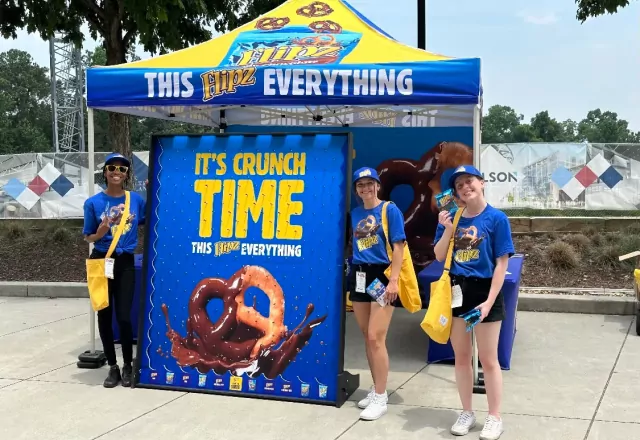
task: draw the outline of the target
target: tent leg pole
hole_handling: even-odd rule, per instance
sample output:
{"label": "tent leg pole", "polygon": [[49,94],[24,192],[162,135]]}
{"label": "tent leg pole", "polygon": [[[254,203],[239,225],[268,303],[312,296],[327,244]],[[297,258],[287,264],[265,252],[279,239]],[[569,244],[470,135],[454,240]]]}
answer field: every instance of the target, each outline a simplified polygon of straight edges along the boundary
{"label": "tent leg pole", "polygon": [[472,330],[472,350],[473,372],[473,393],[478,394],[486,394],[483,372],[479,371],[479,364],[478,357],[477,342],[475,334],[475,331]]}
{"label": "tent leg pole", "polygon": [[480,162],[481,136],[481,109],[480,105],[474,105],[473,122],[473,165],[481,171],[482,171]]}
{"label": "tent leg pole", "polygon": [[[94,369],[102,367],[106,362],[106,357],[102,351],[96,351],[95,336],[95,316],[96,314],[91,305],[91,301],[89,301],[89,329],[91,350],[86,351],[79,355],[77,364],[78,368]],[[93,196],[94,192],[95,179],[94,172],[95,167],[94,146],[94,118],[93,109],[87,108],[88,124],[88,197]],[[89,254],[91,254],[93,247],[93,243],[89,243]]]}

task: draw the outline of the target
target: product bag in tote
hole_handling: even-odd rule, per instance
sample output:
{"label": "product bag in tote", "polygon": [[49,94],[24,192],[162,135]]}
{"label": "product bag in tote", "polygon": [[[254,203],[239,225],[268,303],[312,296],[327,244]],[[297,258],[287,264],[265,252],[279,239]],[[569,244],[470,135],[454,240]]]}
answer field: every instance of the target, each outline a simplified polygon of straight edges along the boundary
{"label": "product bag in tote", "polygon": [[443,272],[439,280],[431,283],[430,288],[430,299],[427,311],[421,323],[421,327],[434,342],[441,344],[446,344],[450,336],[452,320],[452,293],[451,280],[449,272],[452,260],[456,227],[464,209],[458,209],[453,221],[453,234],[450,241]]}
{"label": "product bag in tote", "polygon": [[[107,275],[107,269],[113,272],[113,266],[109,267],[113,262],[110,258],[113,253],[120,238],[124,230],[130,211],[130,194],[128,190],[125,193],[125,207],[109,248],[105,258],[95,259],[86,259],[87,282],[91,304],[94,311],[99,311],[109,306],[108,280]],[[108,259],[111,263],[106,263]]]}
{"label": "product bag in tote", "polygon": [[[403,307],[411,313],[414,313],[422,309],[422,302],[420,297],[418,283],[408,244],[405,243],[403,254],[403,259],[398,281],[399,297]],[[387,210],[389,202],[385,202],[383,206],[381,214],[383,230],[386,238],[386,247],[389,259],[392,260],[392,249],[389,236]],[[390,277],[391,273],[391,264],[385,271],[385,276]]]}

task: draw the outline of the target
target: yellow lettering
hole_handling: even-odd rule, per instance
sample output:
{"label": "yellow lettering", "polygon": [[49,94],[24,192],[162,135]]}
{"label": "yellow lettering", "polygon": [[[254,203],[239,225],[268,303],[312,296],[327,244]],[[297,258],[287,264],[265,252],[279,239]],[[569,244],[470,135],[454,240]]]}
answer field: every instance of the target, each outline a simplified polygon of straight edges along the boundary
{"label": "yellow lettering", "polygon": [[196,180],[194,186],[195,192],[201,194],[201,201],[199,227],[199,233],[200,237],[211,237],[213,229],[212,221],[214,202],[214,195],[220,192],[222,185],[220,180]]}
{"label": "yellow lettering", "polygon": [[269,62],[276,49],[275,47],[269,47],[271,48],[267,48],[263,49],[261,54],[257,62],[257,64],[265,64]]}
{"label": "yellow lettering", "polygon": [[455,258],[456,261],[460,263],[465,263],[470,261],[479,259],[479,250],[477,249],[472,249],[470,250],[460,250],[456,251]]}
{"label": "yellow lettering", "polygon": [[292,175],[293,173],[292,169],[289,163],[293,161],[293,159],[294,153],[286,153],[284,159],[284,174],[288,175]]}
{"label": "yellow lettering", "polygon": [[291,201],[291,194],[298,194],[304,192],[304,180],[281,180],[278,193],[278,206],[277,229],[276,238],[281,239],[296,240],[301,239],[303,231],[302,225],[291,225],[291,216],[303,214],[303,203],[300,201]]}
{"label": "yellow lettering", "polygon": [[221,153],[216,156],[217,163],[219,167],[219,168],[216,172],[217,175],[222,175],[226,174],[227,170],[226,161],[225,163],[226,157],[226,153]]}
{"label": "yellow lettering", "polygon": [[376,235],[372,235],[374,236],[367,237],[357,240],[357,244],[359,251],[363,251],[368,249],[378,244],[378,236]]}
{"label": "yellow lettering", "polygon": [[306,47],[304,46],[293,46],[291,47],[290,47],[288,52],[282,59],[285,61],[292,61],[296,60],[302,51],[306,49]]}
{"label": "yellow lettering", "polygon": [[256,156],[256,171],[257,175],[263,176],[269,173],[269,158],[270,157],[268,153],[257,153]]}
{"label": "yellow lettering", "polygon": [[274,233],[276,184],[276,180],[263,180],[258,197],[256,199],[253,182],[249,180],[238,180],[238,192],[236,218],[236,238],[247,238],[249,212],[251,212],[252,220],[257,223],[262,213],[262,239],[273,239]]}
{"label": "yellow lettering", "polygon": [[195,174],[198,175],[200,174],[200,169],[201,153],[197,153],[196,155]]}
{"label": "yellow lettering", "polygon": [[283,168],[283,157],[284,157],[283,153],[270,153],[270,159],[269,163],[270,167],[270,174],[275,175],[281,175]]}
{"label": "yellow lettering", "polygon": [[203,153],[201,154],[203,161],[203,173],[204,175],[208,175],[209,160],[212,158],[212,154],[210,153]]}
{"label": "yellow lettering", "polygon": [[221,238],[229,238],[233,236],[233,228],[234,208],[236,192],[236,184],[234,180],[225,180],[223,186],[223,200],[221,218]]}
{"label": "yellow lettering", "polygon": [[244,155],[243,172],[244,170],[243,175],[255,175],[255,164],[256,158],[254,154],[252,153],[245,153]]}
{"label": "yellow lettering", "polygon": [[243,51],[241,58],[236,65],[241,66],[245,66],[249,64],[255,53],[255,51],[253,50]]}
{"label": "yellow lettering", "polygon": [[296,175],[305,175],[306,169],[306,153],[294,153],[293,173]]}
{"label": "yellow lettering", "polygon": [[239,153],[234,156],[233,163],[233,169],[235,174],[239,176],[243,174],[242,169],[240,166],[240,163],[242,159],[243,155],[243,153]]}

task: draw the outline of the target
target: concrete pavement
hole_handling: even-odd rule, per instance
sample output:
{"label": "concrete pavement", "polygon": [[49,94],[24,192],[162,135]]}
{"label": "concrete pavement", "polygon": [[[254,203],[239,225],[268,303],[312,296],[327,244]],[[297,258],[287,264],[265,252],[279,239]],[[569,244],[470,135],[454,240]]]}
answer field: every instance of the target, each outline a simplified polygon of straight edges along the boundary
{"label": "concrete pavement", "polygon": [[[168,391],[117,388],[108,391],[101,386],[107,370],[80,370],[75,365],[79,353],[88,348],[88,304],[86,299],[0,298],[0,439],[62,439],[66,440],[157,438],[162,435],[181,440],[210,438],[236,440],[289,438],[320,439],[451,439],[448,429],[455,419],[460,406],[455,388],[453,367],[448,365],[425,365],[427,338],[418,325],[424,313],[411,315],[399,309],[394,316],[388,343],[391,361],[389,414],[374,422],[359,421],[354,401],[362,397],[370,383],[361,339],[352,316],[348,315],[345,369],[361,374],[361,389],[340,409],[311,405]],[[503,413],[506,429],[503,440],[605,440],[626,440],[637,437],[640,430],[640,339],[632,330],[633,317],[529,312],[520,312],[511,370],[503,372],[505,383]],[[480,426],[486,413],[486,396],[474,395]],[[480,427],[464,438],[478,439]]]}

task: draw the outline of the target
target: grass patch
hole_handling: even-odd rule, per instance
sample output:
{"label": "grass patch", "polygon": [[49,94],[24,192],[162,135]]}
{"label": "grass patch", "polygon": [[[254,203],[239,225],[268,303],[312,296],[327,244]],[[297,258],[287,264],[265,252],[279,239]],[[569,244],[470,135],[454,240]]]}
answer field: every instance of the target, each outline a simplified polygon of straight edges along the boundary
{"label": "grass patch", "polygon": [[580,234],[573,234],[565,237],[563,241],[573,246],[577,250],[581,252],[587,249],[591,243],[591,241],[586,235]]}
{"label": "grass patch", "polygon": [[27,226],[23,222],[17,221],[4,221],[0,223],[0,230],[3,236],[11,240],[20,239],[27,236],[28,230]]}
{"label": "grass patch", "polygon": [[560,269],[572,269],[577,267],[580,261],[580,257],[573,246],[568,243],[561,241],[556,241],[548,246],[545,252],[546,260],[554,267]]}

